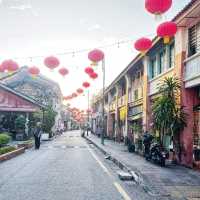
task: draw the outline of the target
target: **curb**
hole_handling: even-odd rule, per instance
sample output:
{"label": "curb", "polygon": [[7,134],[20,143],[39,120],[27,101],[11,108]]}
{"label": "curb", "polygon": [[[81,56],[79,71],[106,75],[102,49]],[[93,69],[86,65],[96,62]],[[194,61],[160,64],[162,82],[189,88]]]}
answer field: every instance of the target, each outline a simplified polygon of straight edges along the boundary
{"label": "curb", "polygon": [[92,140],[87,137],[84,137],[88,142],[92,144],[100,150],[103,154],[107,156],[107,159],[111,160],[114,164],[115,164],[122,170],[126,170],[132,177],[132,179],[136,184],[141,186],[145,192],[149,194],[150,196],[155,197],[161,197],[165,196],[170,197],[170,194],[164,195],[159,193],[155,193],[149,186],[144,183],[144,178],[137,170],[131,169],[124,163],[116,158],[106,151],[99,145]]}
{"label": "curb", "polygon": [[88,141],[90,142],[88,143],[91,143],[100,150],[103,154],[107,156],[109,160],[110,160],[115,164],[122,170],[126,170],[132,177],[134,181],[138,184],[142,183],[141,182],[141,178],[140,175],[136,172],[135,172],[128,167],[128,166],[118,159],[111,155],[113,154],[109,153],[106,151],[92,140],[87,137],[83,137]]}
{"label": "curb", "polygon": [[14,151],[4,154],[0,156],[0,163],[7,160],[11,159],[25,152],[25,148],[23,147],[21,148],[20,148]]}

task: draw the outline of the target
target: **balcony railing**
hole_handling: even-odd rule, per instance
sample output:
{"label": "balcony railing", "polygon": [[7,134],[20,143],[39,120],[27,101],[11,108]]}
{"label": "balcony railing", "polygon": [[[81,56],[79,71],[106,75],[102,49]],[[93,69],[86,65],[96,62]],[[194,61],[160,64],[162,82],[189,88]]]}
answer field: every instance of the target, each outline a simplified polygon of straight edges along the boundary
{"label": "balcony railing", "polygon": [[185,70],[184,79],[186,83],[186,87],[191,87],[200,83],[200,52],[192,56],[185,61]]}
{"label": "balcony railing", "polygon": [[149,81],[149,95],[153,95],[159,92],[159,88],[163,82],[163,81],[166,77],[170,77],[174,76],[174,68],[171,68],[169,69],[163,73],[159,75],[153,79]]}

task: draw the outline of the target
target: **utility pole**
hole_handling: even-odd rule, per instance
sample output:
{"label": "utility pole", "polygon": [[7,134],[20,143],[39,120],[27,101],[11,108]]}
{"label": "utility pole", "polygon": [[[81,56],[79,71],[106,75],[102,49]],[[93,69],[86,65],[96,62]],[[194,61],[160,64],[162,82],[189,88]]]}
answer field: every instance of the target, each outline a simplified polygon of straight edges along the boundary
{"label": "utility pole", "polygon": [[102,61],[102,68],[103,80],[103,84],[102,99],[102,127],[101,140],[101,144],[104,145],[104,130],[105,132],[104,128],[105,126],[104,113],[104,108],[105,100],[104,102],[105,90],[105,57]]}

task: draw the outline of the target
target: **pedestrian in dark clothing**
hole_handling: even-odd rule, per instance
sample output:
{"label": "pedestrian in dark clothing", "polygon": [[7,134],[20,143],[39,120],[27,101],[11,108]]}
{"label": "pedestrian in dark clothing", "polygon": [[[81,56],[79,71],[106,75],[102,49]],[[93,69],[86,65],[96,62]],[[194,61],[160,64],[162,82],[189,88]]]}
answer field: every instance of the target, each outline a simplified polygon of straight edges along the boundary
{"label": "pedestrian in dark clothing", "polygon": [[149,156],[151,143],[153,139],[153,136],[147,131],[146,130],[143,136],[143,142],[145,149],[144,148],[144,153],[145,157],[148,156]]}
{"label": "pedestrian in dark clothing", "polygon": [[40,140],[42,131],[41,127],[41,123],[39,121],[36,125],[36,126],[33,133],[35,140],[35,149],[39,149],[40,147]]}

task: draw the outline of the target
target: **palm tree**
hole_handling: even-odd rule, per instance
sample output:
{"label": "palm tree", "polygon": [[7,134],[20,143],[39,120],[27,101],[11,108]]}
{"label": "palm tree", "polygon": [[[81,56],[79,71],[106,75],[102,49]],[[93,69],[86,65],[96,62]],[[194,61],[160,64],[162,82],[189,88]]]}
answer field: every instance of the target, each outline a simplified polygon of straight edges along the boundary
{"label": "palm tree", "polygon": [[159,91],[161,95],[153,104],[153,119],[154,129],[159,132],[159,139],[162,146],[163,144],[163,137],[166,135],[174,136],[180,133],[186,126],[186,114],[183,107],[179,104],[180,90],[181,89],[180,82],[177,78],[172,77],[168,77],[164,79],[159,87]]}

